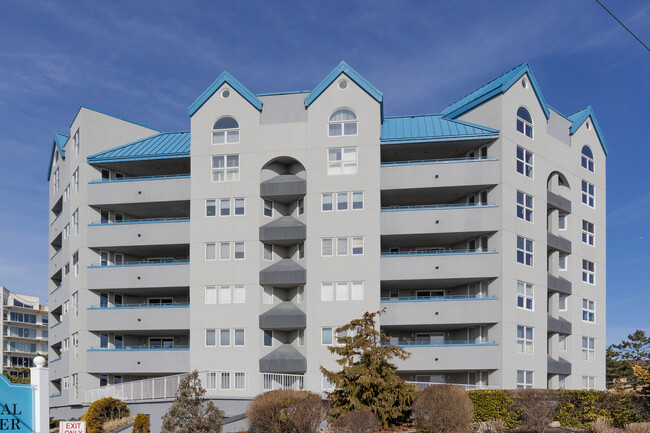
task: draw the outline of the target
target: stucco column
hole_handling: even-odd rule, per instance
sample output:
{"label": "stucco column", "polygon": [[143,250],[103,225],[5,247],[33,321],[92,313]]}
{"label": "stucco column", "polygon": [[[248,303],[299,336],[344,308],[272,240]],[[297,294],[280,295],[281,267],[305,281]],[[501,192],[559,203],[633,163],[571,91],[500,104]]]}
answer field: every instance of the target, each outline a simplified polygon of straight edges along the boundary
{"label": "stucco column", "polygon": [[46,361],[44,357],[38,356],[33,359],[36,367],[30,368],[30,377],[31,385],[35,388],[34,395],[34,433],[45,433],[49,432],[49,369],[44,367]]}

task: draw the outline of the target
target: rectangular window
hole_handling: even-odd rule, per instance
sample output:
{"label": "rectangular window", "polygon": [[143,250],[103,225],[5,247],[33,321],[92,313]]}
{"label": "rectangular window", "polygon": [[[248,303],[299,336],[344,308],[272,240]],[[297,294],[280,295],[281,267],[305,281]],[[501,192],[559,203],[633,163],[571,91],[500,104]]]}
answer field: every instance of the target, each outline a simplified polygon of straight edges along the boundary
{"label": "rectangular window", "polygon": [[533,241],[529,239],[525,238],[521,236],[517,236],[517,262],[530,266],[533,266]]}
{"label": "rectangular window", "polygon": [[233,303],[245,303],[245,286],[241,285],[237,285],[233,287]]}
{"label": "rectangular window", "polygon": [[273,202],[270,200],[264,200],[263,205],[263,215],[267,217],[272,217],[273,215]]}
{"label": "rectangular window", "polygon": [[244,242],[235,242],[234,245],[234,259],[237,260],[241,260],[245,258],[245,249]]}
{"label": "rectangular window", "polygon": [[333,299],[333,283],[322,283],[321,286],[321,301],[332,301]]}
{"label": "rectangular window", "polygon": [[205,345],[209,347],[213,347],[216,346],[216,331],[213,329],[206,329],[205,334],[206,338]]}
{"label": "rectangular window", "polygon": [[561,230],[566,230],[567,228],[567,220],[568,216],[565,214],[559,214],[558,217],[558,229]]}
{"label": "rectangular window", "polygon": [[517,326],[517,352],[520,353],[533,354],[533,328],[525,326]]}
{"label": "rectangular window", "polygon": [[333,194],[331,193],[323,193],[321,197],[322,205],[322,211],[332,211],[333,209]]}
{"label": "rectangular window", "polygon": [[304,198],[299,198],[297,204],[297,212],[298,216],[303,215],[304,213]]}
{"label": "rectangular window", "polygon": [[363,300],[364,298],[364,287],[363,282],[352,282],[351,285],[351,300]]}
{"label": "rectangular window", "polygon": [[53,192],[56,193],[56,192],[59,188],[59,168],[57,168],[54,173],[53,180],[53,188],[54,188]]}
{"label": "rectangular window", "polygon": [[220,155],[212,157],[212,182],[223,182],[238,181],[240,174],[240,163],[238,154],[234,154],[230,155]]}
{"label": "rectangular window", "polygon": [[273,344],[273,334],[272,330],[264,330],[263,337],[263,345],[266,347],[271,347]]}
{"label": "rectangular window", "polygon": [[322,240],[321,238],[322,250],[321,254],[325,257],[334,255],[333,254],[333,238],[324,238]]}
{"label": "rectangular window", "polygon": [[234,345],[237,346],[244,346],[245,344],[245,333],[244,329],[235,329],[234,332]]}
{"label": "rectangular window", "polygon": [[363,192],[352,192],[352,209],[355,210],[359,210],[363,209]]}
{"label": "rectangular window", "polygon": [[220,389],[222,390],[226,390],[230,389],[230,372],[221,372],[220,375]]}
{"label": "rectangular window", "polygon": [[234,203],[234,215],[238,216],[246,214],[245,213],[245,199],[243,198],[235,198],[233,199]]}
{"label": "rectangular window", "polygon": [[246,381],[245,380],[245,372],[235,372],[235,377],[234,388],[237,390],[244,390]]}
{"label": "rectangular window", "polygon": [[533,197],[520,191],[517,191],[517,207],[516,209],[518,218],[523,219],[528,222],[532,222],[533,210]]}
{"label": "rectangular window", "polygon": [[297,303],[303,303],[304,301],[304,287],[299,287],[297,290],[296,299],[297,297]]}
{"label": "rectangular window", "polygon": [[336,285],[336,300],[339,301],[345,301],[349,300],[349,283],[347,282],[337,282]]}
{"label": "rectangular window", "polygon": [[205,259],[208,260],[216,260],[216,244],[214,243],[206,243],[205,250]]}
{"label": "rectangular window", "polygon": [[70,185],[69,185],[65,188],[63,196],[63,201],[65,202],[69,199],[70,195]]}
{"label": "rectangular window", "polygon": [[348,254],[348,238],[346,237],[340,237],[342,238],[337,238],[337,256],[347,256]]}
{"label": "rectangular window", "polygon": [[594,228],[594,224],[589,222],[585,220],[582,220],[582,242],[591,246],[594,246],[595,234]]}
{"label": "rectangular window", "polygon": [[594,361],[595,349],[595,339],[587,337],[582,337],[582,360],[589,361]]}
{"label": "rectangular window", "polygon": [[230,340],[230,329],[221,329],[220,332],[220,346],[224,347],[229,346],[231,345]]}
{"label": "rectangular window", "polygon": [[560,253],[558,257],[558,267],[560,271],[564,271],[567,270],[568,264],[568,256],[569,255]]}
{"label": "rectangular window", "polygon": [[212,217],[216,216],[216,200],[206,200],[206,217]]}
{"label": "rectangular window", "polygon": [[583,298],[582,313],[582,320],[586,322],[595,323],[595,302],[589,299]]}
{"label": "rectangular window", "polygon": [[583,259],[582,262],[582,281],[592,285],[595,284],[595,266],[593,262]]}
{"label": "rectangular window", "polygon": [[567,351],[568,349],[568,339],[566,335],[559,335],[558,338],[559,346],[559,350],[562,351]]}
{"label": "rectangular window", "polygon": [[100,335],[100,348],[108,348],[109,338],[108,334],[102,333]]}
{"label": "rectangular window", "polygon": [[527,177],[532,178],[533,176],[533,154],[527,150],[517,145],[516,158],[516,166],[517,172]]}
{"label": "rectangular window", "polygon": [[75,149],[76,155],[79,155],[80,147],[80,134],[79,130],[77,130],[73,137],[73,148]]}
{"label": "rectangular window", "polygon": [[217,291],[215,286],[206,286],[205,293],[205,304],[216,304],[217,297],[216,295]]}
{"label": "rectangular window", "polygon": [[219,259],[222,260],[230,260],[231,256],[230,251],[231,253],[231,247],[230,242],[223,242],[219,243]]}
{"label": "rectangular window", "polygon": [[298,330],[297,335],[297,345],[300,346],[304,346],[305,340],[304,330]]}
{"label": "rectangular window", "polygon": [[272,261],[273,259],[273,245],[271,244],[263,244],[263,259],[268,261]]}
{"label": "rectangular window", "polygon": [[533,371],[517,370],[517,389],[526,389],[533,388]]}
{"label": "rectangular window", "polygon": [[220,204],[220,210],[219,215],[222,216],[229,216],[231,212],[230,209],[230,200],[229,198],[227,199],[221,199],[219,200]]}
{"label": "rectangular window", "polygon": [[232,302],[231,295],[231,290],[230,286],[220,286],[219,291],[219,303],[222,304],[229,304]]}
{"label": "rectangular window", "polygon": [[559,311],[567,311],[568,308],[567,303],[567,295],[565,294],[559,294]]}
{"label": "rectangular window", "polygon": [[342,148],[329,148],[327,151],[328,158],[327,175],[349,175],[357,173],[357,147],[344,147]]}
{"label": "rectangular window", "polygon": [[76,277],[79,275],[79,263],[78,265],[79,257],[79,253],[78,251],[74,253],[72,257],[73,271],[73,276]]}
{"label": "rectangular window", "polygon": [[592,208],[596,207],[595,206],[595,196],[594,185],[582,179],[582,191],[581,195],[582,203]]}
{"label": "rectangular window", "polygon": [[595,376],[582,376],[582,389],[585,390],[591,390],[595,389]]}
{"label": "rectangular window", "polygon": [[273,304],[273,288],[267,287],[265,287],[263,293],[263,297],[262,299],[264,304]]}
{"label": "rectangular window", "polygon": [[352,240],[352,255],[363,255],[364,250],[363,241],[363,237],[353,237]]}
{"label": "rectangular window", "polygon": [[337,210],[340,211],[344,211],[348,210],[348,193],[346,192],[341,192],[337,193]]}
{"label": "rectangular window", "polygon": [[331,345],[333,342],[333,328],[329,327],[324,327],[323,329],[322,327],[321,344],[324,345]]}
{"label": "rectangular window", "polygon": [[517,304],[518,308],[520,308],[532,311],[534,310],[534,289],[532,284],[521,281],[517,281]]}
{"label": "rectangular window", "polygon": [[303,259],[305,255],[305,247],[304,242],[300,242],[298,245],[298,259]]}
{"label": "rectangular window", "polygon": [[79,211],[80,210],[76,209],[73,214],[72,217],[72,221],[74,229],[75,234],[78,234],[79,232]]}
{"label": "rectangular window", "polygon": [[79,168],[78,168],[74,171],[73,176],[73,183],[75,191],[77,194],[79,191]]}

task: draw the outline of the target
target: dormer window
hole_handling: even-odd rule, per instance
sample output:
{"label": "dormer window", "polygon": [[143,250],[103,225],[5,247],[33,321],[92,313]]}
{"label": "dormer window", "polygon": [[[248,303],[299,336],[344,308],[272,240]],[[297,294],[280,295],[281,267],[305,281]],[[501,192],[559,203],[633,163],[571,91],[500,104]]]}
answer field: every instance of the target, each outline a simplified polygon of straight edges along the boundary
{"label": "dormer window", "polygon": [[589,146],[585,145],[582,149],[581,154],[581,166],[591,172],[594,172],[594,160],[593,153]]}
{"label": "dormer window", "polygon": [[225,116],[218,119],[214,124],[212,130],[212,144],[234,144],[239,143],[239,134],[240,134],[238,122],[232,117],[228,116]]}
{"label": "dormer window", "polygon": [[357,116],[351,109],[338,109],[330,116],[328,124],[328,136],[332,137],[337,136],[357,135]]}
{"label": "dormer window", "polygon": [[528,137],[532,139],[533,137],[533,125],[532,118],[528,110],[524,107],[520,107],[517,111],[517,115],[516,126],[517,130]]}

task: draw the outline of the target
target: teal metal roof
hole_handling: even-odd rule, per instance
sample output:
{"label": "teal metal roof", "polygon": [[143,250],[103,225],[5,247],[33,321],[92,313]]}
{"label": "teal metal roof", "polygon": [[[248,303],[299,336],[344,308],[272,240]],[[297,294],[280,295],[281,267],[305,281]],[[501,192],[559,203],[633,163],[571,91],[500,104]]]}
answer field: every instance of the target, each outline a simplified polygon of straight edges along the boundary
{"label": "teal metal roof", "polygon": [[602,147],[604,152],[607,157],[608,153],[608,148],[605,141],[604,135],[603,135],[595,116],[595,114],[591,106],[588,106],[572,114],[567,117],[572,123],[569,129],[570,135],[573,135],[588,118],[591,118],[591,120]]}
{"label": "teal metal roof", "polygon": [[190,117],[198,111],[201,107],[224,83],[228,83],[232,89],[236,91],[258,110],[262,110],[262,101],[260,100],[242,84],[226,71],[225,71],[194,101],[188,109]]}
{"label": "teal metal roof", "polygon": [[190,132],[186,131],[184,132],[173,132],[161,133],[110,149],[87,157],[88,164],[94,164],[146,160],[167,159],[190,157]]}
{"label": "teal metal roof", "polygon": [[319,83],[309,94],[305,99],[305,106],[308,107],[343,73],[360,87],[373,98],[382,105],[382,118],[383,116],[383,95],[380,91],[357,72],[344,61],[341,61],[338,66],[327,75],[324,80]]}
{"label": "teal metal roof", "polygon": [[496,96],[502,94],[506,91],[525,74],[527,74],[532,87],[539,101],[541,107],[544,112],[547,119],[549,118],[550,114],[548,106],[535,79],[531,69],[527,62],[525,62],[460,99],[445,108],[442,112],[446,117],[455,118],[491,99]]}
{"label": "teal metal roof", "polygon": [[51,153],[48,170],[47,180],[49,181],[53,164],[55,148],[58,149],[59,153],[62,158],[65,158],[65,146],[69,138],[69,136],[59,133],[55,133],[53,140]]}
{"label": "teal metal roof", "polygon": [[473,140],[478,139],[497,139],[499,134],[498,130],[457,120],[444,118],[442,114],[430,115],[390,117],[385,118],[381,128],[381,144],[395,144],[440,141]]}

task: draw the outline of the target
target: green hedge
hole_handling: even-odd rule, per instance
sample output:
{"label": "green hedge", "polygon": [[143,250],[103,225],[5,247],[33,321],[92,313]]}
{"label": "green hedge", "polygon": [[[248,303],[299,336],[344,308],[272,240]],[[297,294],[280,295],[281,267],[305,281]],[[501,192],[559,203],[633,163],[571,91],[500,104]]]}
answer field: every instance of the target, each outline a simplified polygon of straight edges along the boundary
{"label": "green hedge", "polygon": [[[548,390],[549,398],[556,401],[559,407],[556,418],[562,425],[567,427],[588,428],[594,420],[600,417],[605,417],[612,421],[615,426],[622,427],[628,423],[650,421],[650,401],[634,394],[599,391]],[[474,390],[468,392],[475,408],[474,422],[480,422],[501,419],[505,422],[507,428],[513,428],[522,423],[517,407],[518,390]]]}

